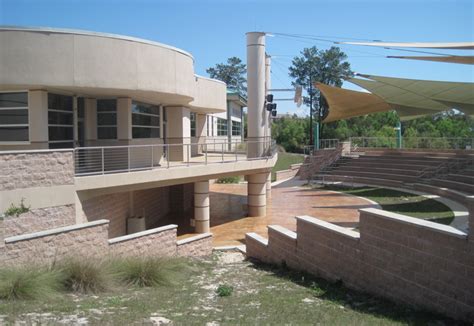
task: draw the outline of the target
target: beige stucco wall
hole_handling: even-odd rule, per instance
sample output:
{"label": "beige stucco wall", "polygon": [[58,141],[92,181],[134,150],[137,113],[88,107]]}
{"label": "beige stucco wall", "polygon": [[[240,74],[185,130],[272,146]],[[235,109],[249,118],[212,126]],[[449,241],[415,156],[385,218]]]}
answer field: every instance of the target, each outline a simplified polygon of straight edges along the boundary
{"label": "beige stucco wall", "polygon": [[192,106],[201,111],[225,111],[226,86],[223,82],[195,76],[192,56],[184,51],[154,42],[115,35],[88,32],[47,29],[39,30],[23,28],[0,28],[0,44],[9,45],[0,47],[0,90],[33,89],[54,89],[91,97],[102,96],[126,96],[154,103],[160,103],[168,105],[187,105],[192,101]]}

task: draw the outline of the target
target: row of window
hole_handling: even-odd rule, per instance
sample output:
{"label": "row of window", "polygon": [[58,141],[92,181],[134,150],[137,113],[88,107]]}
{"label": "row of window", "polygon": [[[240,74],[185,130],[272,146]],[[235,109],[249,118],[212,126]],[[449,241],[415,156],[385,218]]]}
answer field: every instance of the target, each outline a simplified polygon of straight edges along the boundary
{"label": "row of window", "polygon": [[29,128],[28,105],[28,96],[26,92],[22,93],[0,93],[0,140],[9,142],[16,141],[29,141]]}
{"label": "row of window", "polygon": [[[228,134],[228,124],[226,119],[218,118],[219,117],[208,116],[207,125],[207,136],[214,136],[214,119],[217,119],[217,136],[227,136]],[[232,136],[241,136],[242,134],[242,126],[241,122],[232,120],[231,123],[232,128],[231,133],[232,131]]]}

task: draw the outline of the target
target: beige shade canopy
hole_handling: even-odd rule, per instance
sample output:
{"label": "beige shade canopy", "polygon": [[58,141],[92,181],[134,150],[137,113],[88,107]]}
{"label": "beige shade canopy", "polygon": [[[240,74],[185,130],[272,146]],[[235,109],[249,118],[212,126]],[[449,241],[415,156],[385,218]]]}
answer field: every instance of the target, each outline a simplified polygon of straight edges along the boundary
{"label": "beige shade canopy", "polygon": [[[439,105],[435,106],[433,102],[438,103],[447,109],[454,108],[459,110],[469,115],[474,115],[474,83],[460,82],[455,82],[433,81],[409,79],[396,78],[368,75],[359,75],[363,77],[368,78],[385,87],[390,87],[397,89],[400,97],[404,97],[407,92],[428,99],[423,103],[396,103],[400,104],[435,110],[441,109]],[[383,97],[377,89],[373,91],[364,86],[365,82],[358,79],[349,80],[369,90],[375,94]],[[429,103],[429,107],[424,105]]]}
{"label": "beige shade canopy", "polygon": [[381,98],[373,94],[349,90],[330,86],[320,83],[313,84],[319,89],[324,96],[329,106],[329,115],[324,120],[324,122],[329,122],[363,115],[371,113],[388,111],[392,110],[391,106]]}
{"label": "beige shade canopy", "polygon": [[448,63],[467,64],[473,65],[474,63],[474,56],[387,56],[387,58],[407,59],[414,60],[431,61]]}
{"label": "beige shade canopy", "polygon": [[474,50],[474,42],[467,42],[445,43],[436,42],[434,43],[406,42],[338,42],[341,44],[360,45],[365,46],[369,46],[389,48],[393,47],[408,48],[436,49],[443,49],[466,50]]}

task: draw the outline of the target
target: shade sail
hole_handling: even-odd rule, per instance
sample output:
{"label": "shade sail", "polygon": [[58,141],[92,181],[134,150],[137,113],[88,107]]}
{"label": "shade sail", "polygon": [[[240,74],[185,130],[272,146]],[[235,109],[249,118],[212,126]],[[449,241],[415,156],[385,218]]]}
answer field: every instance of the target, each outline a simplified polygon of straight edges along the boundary
{"label": "shade sail", "polygon": [[448,63],[467,64],[473,65],[474,63],[474,56],[387,56],[387,58],[407,59],[414,60],[431,61]]}
{"label": "shade sail", "polygon": [[371,113],[388,111],[392,110],[391,106],[378,96],[372,94],[333,87],[320,83],[315,83],[315,87],[319,89],[326,99],[329,106],[329,114],[324,120],[324,122],[329,122],[363,115]]}
{"label": "shade sail", "polygon": [[372,93],[382,98],[394,108],[401,107],[419,108],[423,114],[426,110],[430,110],[434,113],[441,111],[447,110],[450,108],[442,103],[433,100],[428,97],[420,95],[412,91],[378,81],[351,78],[349,81],[368,90]]}
{"label": "shade sail", "polygon": [[[390,87],[398,89],[398,93],[402,98],[406,91],[427,99],[432,102],[436,102],[448,108],[454,108],[470,115],[474,115],[474,83],[460,82],[429,81],[423,80],[407,79],[367,75],[359,75],[370,79],[383,86],[379,87]],[[368,84],[357,79],[355,83],[371,91],[371,90],[360,84]],[[376,89],[373,93],[381,96]],[[409,106],[419,106],[408,103]],[[432,106],[433,110],[439,107]],[[407,105],[406,102],[402,104]]]}
{"label": "shade sail", "polygon": [[474,42],[467,42],[445,43],[437,42],[433,43],[407,42],[338,42],[341,44],[346,44],[368,46],[381,47],[392,48],[390,47],[411,48],[434,49],[445,49],[466,50],[470,50],[474,49]]}

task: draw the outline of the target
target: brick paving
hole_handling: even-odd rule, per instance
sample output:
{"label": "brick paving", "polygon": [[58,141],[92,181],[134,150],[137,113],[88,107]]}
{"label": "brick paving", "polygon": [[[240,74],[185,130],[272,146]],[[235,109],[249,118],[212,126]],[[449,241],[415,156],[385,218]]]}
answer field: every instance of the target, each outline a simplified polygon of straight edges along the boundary
{"label": "brick paving", "polygon": [[[246,209],[247,199],[247,184],[211,184],[210,204],[211,228],[213,235],[213,246],[220,246],[240,245],[244,243],[245,233],[254,232],[267,237],[267,225],[274,224],[281,225],[293,231],[296,229],[296,215],[308,215],[344,226],[354,226],[359,220],[359,208],[375,207],[366,200],[352,196],[325,190],[311,189],[286,183],[272,188],[272,197],[267,204],[267,217],[247,217]],[[175,220],[171,221],[179,225],[178,231],[181,238],[190,236],[189,218],[181,220]]]}

